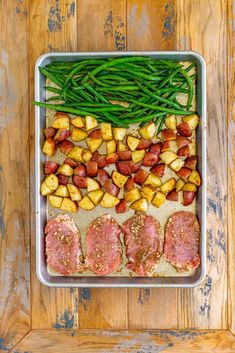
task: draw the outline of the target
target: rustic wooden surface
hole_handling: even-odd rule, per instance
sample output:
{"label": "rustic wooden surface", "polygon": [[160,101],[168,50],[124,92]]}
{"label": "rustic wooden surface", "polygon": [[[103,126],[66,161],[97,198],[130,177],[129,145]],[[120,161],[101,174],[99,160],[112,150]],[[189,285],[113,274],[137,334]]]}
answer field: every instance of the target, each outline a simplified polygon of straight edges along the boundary
{"label": "rustic wooden surface", "polygon": [[[234,185],[235,141],[234,79],[235,71],[235,4],[232,0],[24,0],[0,1],[1,27],[0,40],[0,230],[0,352],[8,351],[13,347],[12,352],[138,352],[231,352],[235,351],[235,251],[235,189]],[[35,271],[34,161],[34,109],[30,103],[34,96],[34,67],[37,57],[45,52],[70,51],[143,50],[176,50],[194,49],[204,56],[207,64],[208,113],[208,148],[207,152],[208,170],[208,198],[207,202],[208,224],[207,260],[208,268],[206,279],[199,288],[191,289],[52,289],[44,287],[38,282]],[[155,330],[153,331],[117,331],[128,330]]]}

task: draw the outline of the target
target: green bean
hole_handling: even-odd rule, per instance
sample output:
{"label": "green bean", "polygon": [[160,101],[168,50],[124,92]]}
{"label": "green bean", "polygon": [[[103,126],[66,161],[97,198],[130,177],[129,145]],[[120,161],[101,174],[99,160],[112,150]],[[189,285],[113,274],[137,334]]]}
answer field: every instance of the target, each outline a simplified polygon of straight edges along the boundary
{"label": "green bean", "polygon": [[141,106],[155,110],[160,110],[158,111],[166,112],[170,114],[185,115],[189,115],[195,113],[193,112],[185,111],[173,109],[166,108],[161,106],[157,106],[144,103],[132,99],[131,101],[136,104]]}
{"label": "green bean", "polygon": [[190,77],[186,71],[182,69],[181,72],[183,76],[184,76],[188,83],[189,88],[188,101],[187,105],[188,109],[191,107],[192,103],[193,96],[194,92],[193,85],[192,81]]}
{"label": "green bean", "polygon": [[76,109],[59,104],[57,105],[40,102],[35,102],[34,100],[33,104],[40,107],[44,107],[50,109],[58,111],[70,113],[76,115],[81,115],[83,116],[90,115],[96,118],[98,118],[98,116],[94,114],[84,110]]}

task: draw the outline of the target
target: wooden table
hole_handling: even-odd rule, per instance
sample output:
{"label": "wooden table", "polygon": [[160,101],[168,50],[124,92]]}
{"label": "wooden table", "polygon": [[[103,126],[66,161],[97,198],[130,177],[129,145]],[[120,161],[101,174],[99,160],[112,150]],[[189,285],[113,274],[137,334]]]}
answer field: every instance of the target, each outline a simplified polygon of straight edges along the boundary
{"label": "wooden table", "polygon": [[[235,247],[235,186],[233,178],[235,174],[235,110],[234,106],[235,88],[235,3],[231,0],[43,0],[1,0],[0,5],[1,22],[0,71],[1,88],[0,131],[0,293],[0,352],[11,351],[17,353],[56,352],[191,352],[235,352]],[[192,49],[204,55],[207,64],[208,112],[208,181],[208,198],[207,202],[208,220],[208,245],[207,252],[208,272],[205,280],[199,288],[192,289],[52,289],[42,286],[37,279],[35,272],[34,155],[34,109],[31,102],[34,98],[34,65],[38,56],[49,51],[159,50],[160,50]]]}

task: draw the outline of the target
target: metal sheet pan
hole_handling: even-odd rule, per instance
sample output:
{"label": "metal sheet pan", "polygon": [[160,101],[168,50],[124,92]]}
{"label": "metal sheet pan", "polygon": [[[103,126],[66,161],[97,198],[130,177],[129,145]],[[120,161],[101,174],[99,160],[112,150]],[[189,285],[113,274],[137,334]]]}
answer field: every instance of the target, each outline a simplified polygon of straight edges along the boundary
{"label": "metal sheet pan", "polygon": [[46,112],[45,108],[35,107],[35,177],[36,185],[35,189],[36,225],[36,269],[38,278],[44,285],[54,287],[193,287],[199,285],[205,276],[206,270],[206,67],[204,59],[197,53],[190,51],[173,51],[169,52],[120,52],[66,53],[50,53],[42,55],[37,61],[35,67],[35,100],[44,100],[45,96],[45,91],[43,87],[45,83],[45,78],[39,73],[38,66],[44,66],[51,62],[60,61],[74,61],[94,57],[98,58],[120,56],[143,55],[151,56],[156,59],[171,59],[181,61],[195,61],[197,66],[197,87],[196,104],[197,110],[201,118],[201,122],[197,130],[196,139],[197,153],[199,161],[198,168],[202,176],[203,183],[198,191],[196,203],[196,213],[200,223],[201,229],[200,246],[201,266],[192,274],[181,276],[177,275],[169,276],[142,277],[114,276],[101,277],[88,275],[80,276],[61,276],[53,274],[48,271],[45,256],[44,228],[47,221],[47,203],[45,198],[40,195],[40,186],[43,176],[43,166],[45,162],[45,156],[42,152],[42,147],[44,138],[43,131],[46,125]]}

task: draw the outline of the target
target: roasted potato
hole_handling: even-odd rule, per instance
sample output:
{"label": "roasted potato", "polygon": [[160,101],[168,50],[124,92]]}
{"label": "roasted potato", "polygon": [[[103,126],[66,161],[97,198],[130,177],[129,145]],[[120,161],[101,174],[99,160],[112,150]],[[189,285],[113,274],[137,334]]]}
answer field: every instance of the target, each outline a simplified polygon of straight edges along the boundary
{"label": "roasted potato", "polygon": [[75,186],[77,186],[79,188],[87,188],[87,179],[85,177],[81,177],[79,176],[73,175],[72,180]]}
{"label": "roasted potato", "polygon": [[56,151],[56,145],[55,141],[51,138],[48,138],[45,142],[43,148],[43,153],[47,155],[49,157],[51,157],[55,155]]}
{"label": "roasted potato", "polygon": [[83,148],[78,146],[76,146],[72,148],[68,154],[67,153],[68,158],[70,158],[76,161],[77,162],[83,162],[82,154],[83,150]]}
{"label": "roasted potato", "polygon": [[127,161],[132,159],[132,152],[129,150],[125,151],[122,151],[118,152],[119,160],[123,161]]}
{"label": "roasted potato", "polygon": [[126,201],[127,202],[131,202],[131,203],[141,198],[140,192],[138,188],[136,188],[136,187],[128,191],[124,192],[124,198]]}
{"label": "roasted potato", "polygon": [[58,174],[62,174],[68,176],[72,176],[74,172],[72,168],[67,164],[62,164],[58,169]]}
{"label": "roasted potato", "polygon": [[177,130],[179,134],[185,137],[189,137],[192,136],[192,132],[190,128],[188,123],[187,122],[183,122],[181,123],[177,126]]}
{"label": "roasted potato", "polygon": [[178,148],[177,155],[179,156],[188,157],[190,154],[190,150],[188,145],[183,147],[179,149]]}
{"label": "roasted potato", "polygon": [[82,198],[81,191],[80,193],[79,187],[78,189],[75,185],[71,184],[67,184],[67,186],[71,200],[74,201],[80,201]]}
{"label": "roasted potato", "polygon": [[136,149],[139,150],[143,150],[144,148],[144,150],[148,149],[151,145],[151,141],[143,139],[144,138],[141,138],[138,145]]}
{"label": "roasted potato", "polygon": [[[131,152],[132,154],[132,159],[133,163],[137,163],[141,161],[141,159],[142,161],[145,155],[145,150],[136,150]],[[146,153],[148,153],[147,151]]]}
{"label": "roasted potato", "polygon": [[45,164],[45,173],[46,175],[51,174],[56,172],[59,166],[59,164],[55,162],[50,160],[51,161],[46,161]]}
{"label": "roasted potato", "polygon": [[176,137],[174,131],[169,129],[163,129],[161,132],[161,134],[163,141],[170,141],[175,140]]}
{"label": "roasted potato", "polygon": [[92,131],[89,133],[88,137],[94,139],[102,139],[101,129],[99,128],[97,129],[96,129]]}
{"label": "roasted potato", "polygon": [[128,151],[128,147],[124,142],[120,141],[118,141],[117,146],[117,151],[120,152],[124,151]]}
{"label": "roasted potato", "polygon": [[114,207],[118,204],[120,200],[116,197],[112,195],[107,192],[106,191],[100,203],[100,206],[105,208],[109,208]]}
{"label": "roasted potato", "polygon": [[124,175],[128,175],[127,176],[131,174],[132,172],[132,162],[130,161],[120,161],[116,163],[116,167],[118,172]]}
{"label": "roasted potato", "polygon": [[98,172],[98,178],[102,186],[104,186],[105,182],[110,179],[110,177],[107,171],[103,169],[99,169]]}
{"label": "roasted potato", "polygon": [[131,173],[137,173],[140,168],[142,164],[142,162],[135,163],[131,162]]}
{"label": "roasted potato", "polygon": [[151,173],[159,177],[163,177],[165,169],[165,163],[160,163],[158,164],[153,166],[150,170]]}
{"label": "roasted potato", "polygon": [[190,144],[191,142],[191,140],[184,136],[177,135],[176,138],[177,147],[179,148],[179,149],[184,147]]}
{"label": "roasted potato", "polygon": [[68,212],[76,213],[78,210],[77,203],[68,198],[64,198],[60,207],[60,209]]}
{"label": "roasted potato", "polygon": [[174,201],[174,202],[178,201],[178,194],[175,189],[171,191],[167,194],[166,199],[170,201]]}
{"label": "roasted potato", "polygon": [[96,189],[98,190],[94,190],[87,193],[87,195],[92,202],[95,206],[98,205],[102,198],[104,194],[104,191],[101,189]]}
{"label": "roasted potato", "polygon": [[83,149],[82,154],[82,158],[84,162],[89,162],[92,158],[92,153],[87,149]]}
{"label": "roasted potato", "polygon": [[144,185],[149,185],[153,187],[160,187],[162,184],[160,177],[157,176],[151,173],[150,172],[147,178],[144,183]]}
{"label": "roasted potato", "polygon": [[71,138],[72,140],[77,142],[85,140],[87,138],[87,134],[84,130],[76,128],[72,128],[71,134]]}
{"label": "roasted potato", "polygon": [[56,112],[54,115],[54,117],[55,119],[67,117],[69,118],[69,115],[67,113],[63,112]]}
{"label": "roasted potato", "polygon": [[175,115],[168,115],[170,116],[166,117],[165,122],[165,124],[167,128],[172,130],[176,130],[177,121]]}
{"label": "roasted potato", "polygon": [[196,171],[192,171],[188,178],[188,182],[190,182],[196,185],[196,186],[200,186],[201,184],[201,179],[200,174]]}
{"label": "roasted potato", "polygon": [[140,190],[141,197],[145,198],[147,200],[148,204],[150,204],[155,194],[155,189],[153,187],[149,186],[142,186],[142,188]]}
{"label": "roasted potato", "polygon": [[145,184],[143,183],[145,182],[147,178],[149,173],[145,170],[140,169],[136,174],[134,177],[134,182],[139,185]]}
{"label": "roasted potato", "polygon": [[177,160],[177,154],[173,153],[175,152],[169,151],[167,151],[160,154],[160,156],[161,160],[165,163],[167,164],[171,164],[176,158]]}
{"label": "roasted potato", "polygon": [[182,167],[176,174],[182,179],[183,179],[185,182],[191,173],[191,169],[184,167]]}
{"label": "roasted potato", "polygon": [[185,183],[182,179],[178,179],[176,183],[176,192],[178,192],[182,190],[185,184]]}
{"label": "roasted potato", "polygon": [[97,162],[98,164],[98,168],[105,168],[108,164],[106,158],[106,156],[104,155],[99,155]]}
{"label": "roasted potato", "polygon": [[113,139],[112,128],[111,124],[107,123],[101,123],[101,131],[102,139],[105,141],[111,140]]}
{"label": "roasted potato", "polygon": [[70,135],[70,131],[66,129],[62,129],[58,130],[54,138],[54,139],[56,142],[60,142],[67,139]]}
{"label": "roasted potato", "polygon": [[69,178],[70,177],[61,174],[57,174],[57,177],[60,185],[67,185]]}
{"label": "roasted potato", "polygon": [[159,162],[160,158],[159,155],[151,152],[147,151],[145,154],[142,164],[145,166],[151,167]]}
{"label": "roasted potato", "polygon": [[118,196],[120,190],[119,187],[118,187],[109,179],[104,182],[103,188],[110,194],[116,197]]}
{"label": "roasted potato", "polygon": [[195,156],[190,156],[185,159],[185,164],[184,166],[192,170],[195,170],[197,165],[198,157],[194,155]]}
{"label": "roasted potato", "polygon": [[108,154],[106,157],[106,160],[107,164],[113,164],[117,162],[119,158],[119,157],[117,152],[113,152],[115,153]]}
{"label": "roasted potato", "polygon": [[137,146],[139,145],[140,139],[130,135],[128,136],[127,137],[127,144],[130,150],[132,151],[136,150]]}
{"label": "roasted potato", "polygon": [[66,158],[63,163],[66,164],[67,164],[72,168],[74,169],[75,168],[78,166],[78,163],[69,158]]}
{"label": "roasted potato", "polygon": [[113,127],[113,136],[114,140],[119,141],[123,141],[125,139],[127,131],[126,128],[123,128]]}
{"label": "roasted potato", "polygon": [[157,191],[157,192],[152,201],[152,203],[155,207],[159,208],[165,201],[166,197],[165,194],[160,191]]}
{"label": "roasted potato", "polygon": [[121,199],[120,201],[116,206],[116,211],[118,214],[127,212],[128,208],[127,210],[127,207],[125,199]]}
{"label": "roasted potato", "polygon": [[91,161],[91,160],[87,162],[86,169],[87,176],[92,177],[96,177],[98,173],[98,163],[95,161]]}
{"label": "roasted potato", "polygon": [[188,123],[189,126],[191,130],[197,129],[195,128],[198,126],[199,120],[199,116],[196,114],[191,114],[193,115],[184,116],[182,119],[182,121]]}
{"label": "roasted potato", "polygon": [[124,186],[124,190],[127,191],[129,191],[134,188],[134,180],[132,176],[130,176]]}
{"label": "roasted potato", "polygon": [[193,200],[194,201],[196,194],[195,192],[189,191],[183,191],[183,206],[187,206],[191,204],[192,204]]}
{"label": "roasted potato", "polygon": [[86,168],[83,164],[79,164],[74,170],[74,174],[79,176],[81,177],[85,177],[86,175]]}
{"label": "roasted potato", "polygon": [[162,147],[162,143],[161,142],[157,142],[159,143],[152,144],[149,151],[155,154],[159,155],[161,151]]}
{"label": "roasted potato", "polygon": [[70,120],[69,116],[65,116],[63,117],[59,117],[55,119],[52,125],[53,128],[60,129],[65,129],[69,130],[70,128]]}
{"label": "roasted potato", "polygon": [[70,153],[69,152],[76,146],[73,143],[73,142],[66,140],[62,141],[59,145],[60,149],[60,152],[66,155]]}
{"label": "roasted potato", "polygon": [[163,184],[162,184],[160,188],[163,193],[166,194],[173,190],[174,189],[176,185],[176,181],[175,178],[172,178],[170,179],[166,182]]}
{"label": "roasted potato", "polygon": [[115,152],[116,152],[116,141],[114,140],[110,140],[106,142],[107,150],[107,154],[111,154]]}
{"label": "roasted potato", "polygon": [[185,191],[189,191],[196,192],[197,190],[197,188],[195,184],[188,182],[184,185],[182,190]]}
{"label": "roasted potato", "polygon": [[56,208],[60,208],[63,200],[63,198],[58,196],[50,195],[48,196],[48,200],[51,205],[52,206]]}
{"label": "roasted potato", "polygon": [[103,140],[101,139],[92,138],[88,137],[87,139],[86,137],[86,142],[89,149],[91,153],[93,153],[99,149],[102,144]]}
{"label": "roasted potato", "polygon": [[112,179],[114,183],[117,187],[122,188],[124,186],[128,179],[128,177],[116,171],[113,171],[112,175]]}
{"label": "roasted potato", "polygon": [[54,195],[62,197],[69,197],[69,193],[67,187],[68,186],[63,185],[59,185],[54,194]]}
{"label": "roasted potato", "polygon": [[178,172],[183,166],[184,165],[184,161],[181,159],[178,158],[176,159],[172,162],[171,162],[169,166],[170,166],[170,167],[174,172]]}
{"label": "roasted potato", "polygon": [[51,174],[47,176],[46,177],[44,181],[47,186],[53,191],[54,191],[58,188],[59,184],[57,176],[55,174]]}
{"label": "roasted potato", "polygon": [[76,117],[72,119],[71,118],[71,123],[74,127],[79,128],[83,128],[84,126],[84,122],[82,117],[80,116],[78,116]]}
{"label": "roasted potato", "polygon": [[141,137],[147,140],[151,140],[154,136],[156,131],[156,128],[154,123],[149,123],[147,124],[143,127],[139,129],[139,133]]}
{"label": "roasted potato", "polygon": [[87,191],[89,192],[95,190],[100,189],[100,185],[98,181],[92,178],[89,178],[88,176],[87,181]]}
{"label": "roasted potato", "polygon": [[45,196],[50,194],[54,191],[50,189],[45,182],[45,181],[41,183],[41,185],[40,189],[41,195]]}
{"label": "roasted potato", "polygon": [[95,206],[88,196],[87,195],[85,196],[80,200],[78,204],[79,206],[80,207],[85,210],[91,210],[95,208]]}
{"label": "roasted potato", "polygon": [[57,130],[56,129],[51,127],[48,127],[44,129],[44,134],[45,132],[46,139],[51,138],[53,138],[55,135]]}
{"label": "roasted potato", "polygon": [[97,121],[94,117],[90,116],[85,116],[85,129],[87,132],[97,127],[98,126],[98,122]]}
{"label": "roasted potato", "polygon": [[130,208],[136,211],[143,212],[147,212],[148,206],[148,204],[145,198],[140,198],[142,199],[137,200],[131,204]]}
{"label": "roasted potato", "polygon": [[170,146],[170,141],[165,141],[162,143],[161,152],[162,153],[166,151],[169,151],[171,149]]}

